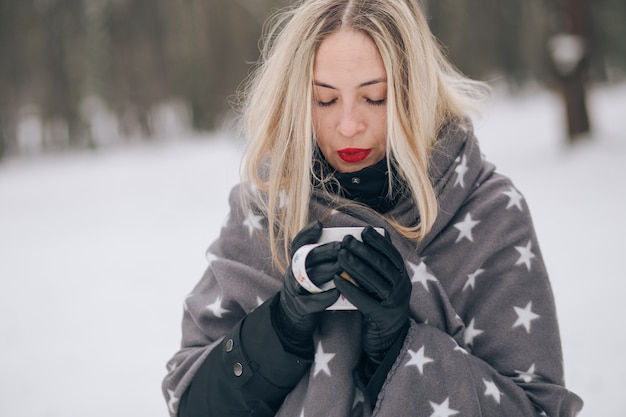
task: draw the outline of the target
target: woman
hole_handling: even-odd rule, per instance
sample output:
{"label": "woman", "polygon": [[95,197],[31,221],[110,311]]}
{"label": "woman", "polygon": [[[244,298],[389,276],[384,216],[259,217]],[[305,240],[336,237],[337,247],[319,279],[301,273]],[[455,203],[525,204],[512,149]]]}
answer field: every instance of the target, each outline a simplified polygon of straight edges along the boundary
{"label": "woman", "polygon": [[[258,69],[248,88],[245,115],[246,132],[250,140],[244,181],[230,193],[230,218],[208,251],[209,269],[185,301],[182,348],[169,362],[163,389],[172,416],[457,416],[574,416],[583,402],[564,387],[560,341],[552,294],[526,204],[511,182],[483,160],[466,114],[475,109],[483,85],[463,78],[444,59],[415,0],[308,0],[279,16]],[[362,234],[318,245],[324,227],[364,226]],[[305,272],[295,273],[317,287],[332,284],[326,292],[308,291],[294,277],[295,263],[303,259]],[[357,309],[344,311],[326,310],[342,295]]]}

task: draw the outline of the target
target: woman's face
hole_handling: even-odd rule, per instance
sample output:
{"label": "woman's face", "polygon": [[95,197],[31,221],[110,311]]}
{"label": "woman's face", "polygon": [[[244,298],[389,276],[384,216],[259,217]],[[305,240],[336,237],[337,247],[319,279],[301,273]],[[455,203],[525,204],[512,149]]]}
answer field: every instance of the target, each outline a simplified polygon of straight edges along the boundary
{"label": "woman's face", "polygon": [[319,147],[329,164],[340,173],[354,172],[377,163],[384,158],[386,146],[387,114],[387,84],[385,68],[377,48],[371,39],[361,32],[342,29],[330,35],[322,41],[316,53],[313,72],[313,115],[314,129]]}

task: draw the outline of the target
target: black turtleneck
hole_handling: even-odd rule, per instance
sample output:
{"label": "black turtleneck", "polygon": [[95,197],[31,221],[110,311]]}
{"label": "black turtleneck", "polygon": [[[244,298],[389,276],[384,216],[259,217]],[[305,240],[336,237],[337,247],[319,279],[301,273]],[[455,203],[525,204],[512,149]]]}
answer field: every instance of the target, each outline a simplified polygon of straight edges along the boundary
{"label": "black turtleneck", "polygon": [[[322,158],[316,166],[316,172],[326,185],[326,188],[334,193],[363,204],[381,213],[384,213],[393,208],[397,200],[398,189],[394,189],[394,195],[388,196],[389,186],[389,173],[386,158],[373,165],[358,171],[349,173],[340,173],[336,171]],[[316,181],[315,186],[322,189],[320,181]]]}

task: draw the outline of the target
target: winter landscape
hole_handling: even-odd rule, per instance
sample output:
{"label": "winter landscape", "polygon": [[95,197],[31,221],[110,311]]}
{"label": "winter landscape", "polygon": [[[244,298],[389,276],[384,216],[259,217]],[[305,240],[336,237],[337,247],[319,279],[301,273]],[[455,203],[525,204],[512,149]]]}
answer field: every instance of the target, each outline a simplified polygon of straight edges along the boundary
{"label": "winter landscape", "polygon": [[[53,417],[168,416],[160,388],[166,361],[178,349],[183,300],[205,268],[204,251],[217,235],[228,210],[226,195],[237,181],[242,144],[222,132],[205,141],[193,135],[162,141],[92,151],[8,159],[0,165],[0,415],[15,417]],[[555,293],[563,340],[567,383],[586,403],[581,417],[626,416],[626,363],[623,352],[626,341],[621,310],[626,288],[624,267],[626,226],[626,84],[597,87],[588,96],[594,132],[591,137],[567,148],[560,98],[546,91],[529,91],[514,97],[498,92],[476,127],[484,155],[512,178],[529,203]]]}

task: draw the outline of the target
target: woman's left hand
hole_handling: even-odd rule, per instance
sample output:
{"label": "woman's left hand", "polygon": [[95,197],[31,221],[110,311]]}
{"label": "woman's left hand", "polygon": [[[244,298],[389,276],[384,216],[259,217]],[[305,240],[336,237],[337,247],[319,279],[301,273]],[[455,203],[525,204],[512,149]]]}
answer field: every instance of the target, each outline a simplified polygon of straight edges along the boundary
{"label": "woman's left hand", "polygon": [[342,248],[339,252],[338,258],[340,266],[354,281],[356,285],[343,277],[335,276],[334,281],[338,290],[363,314],[362,349],[374,364],[380,364],[408,321],[409,303],[412,286],[402,257],[389,238],[380,234],[371,227],[366,227],[362,233],[362,243],[351,236],[346,236],[342,242]]}

